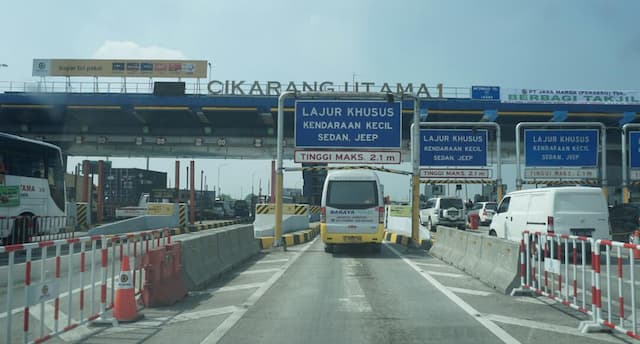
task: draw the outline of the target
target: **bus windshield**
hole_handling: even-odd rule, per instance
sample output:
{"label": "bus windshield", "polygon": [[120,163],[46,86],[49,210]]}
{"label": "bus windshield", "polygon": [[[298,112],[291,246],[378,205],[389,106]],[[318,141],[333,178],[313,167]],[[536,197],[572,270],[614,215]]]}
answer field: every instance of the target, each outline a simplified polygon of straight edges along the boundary
{"label": "bus windshield", "polygon": [[[17,177],[1,181],[8,186],[25,184],[29,184],[27,178],[33,178],[47,180],[48,191],[53,201],[59,210],[64,212],[65,206],[64,173],[60,149],[49,145],[32,142],[8,135],[0,135],[0,164],[3,168],[5,176]],[[11,180],[15,182],[9,182]]]}
{"label": "bus windshield", "polygon": [[326,204],[327,207],[339,208],[364,209],[374,207],[378,205],[378,191],[375,181],[331,181],[328,186]]}

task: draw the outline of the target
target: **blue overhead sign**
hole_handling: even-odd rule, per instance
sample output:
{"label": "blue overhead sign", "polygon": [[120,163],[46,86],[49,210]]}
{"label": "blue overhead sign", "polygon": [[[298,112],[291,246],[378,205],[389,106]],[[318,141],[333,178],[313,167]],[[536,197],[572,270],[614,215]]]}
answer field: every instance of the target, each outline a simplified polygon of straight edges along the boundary
{"label": "blue overhead sign", "polygon": [[487,166],[487,129],[422,129],[420,132],[420,166],[443,166],[454,167]]}
{"label": "blue overhead sign", "polygon": [[471,95],[471,99],[477,100],[500,101],[500,87],[496,86],[472,86]]}
{"label": "blue overhead sign", "polygon": [[530,167],[597,167],[598,161],[599,129],[547,129],[541,130],[525,129],[525,166]]}
{"label": "blue overhead sign", "polygon": [[354,149],[389,148],[397,149],[401,147],[401,102],[373,101],[358,101],[306,100],[300,100],[295,102],[295,147],[300,148],[350,148]]}
{"label": "blue overhead sign", "polygon": [[630,131],[629,134],[629,148],[630,152],[629,159],[629,168],[640,168],[640,131]]}

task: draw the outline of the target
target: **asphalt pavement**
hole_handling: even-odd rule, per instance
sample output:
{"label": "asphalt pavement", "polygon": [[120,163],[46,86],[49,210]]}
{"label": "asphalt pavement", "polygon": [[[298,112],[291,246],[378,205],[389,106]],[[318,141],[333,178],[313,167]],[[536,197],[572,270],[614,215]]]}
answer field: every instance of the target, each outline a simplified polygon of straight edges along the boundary
{"label": "asphalt pavement", "polygon": [[583,334],[578,331],[578,325],[586,317],[546,298],[516,297],[500,294],[473,278],[422,251],[409,250],[399,245],[386,244],[378,255],[360,247],[341,247],[333,254],[325,253],[321,242],[317,239],[308,244],[291,247],[286,251],[268,250],[227,275],[204,290],[190,293],[188,297],[174,306],[141,310],[146,319],[135,323],[103,328],[83,328],[83,334],[76,336],[67,336],[67,341],[83,343],[218,343],[495,343],[579,343],[630,342],[624,337],[605,333]]}

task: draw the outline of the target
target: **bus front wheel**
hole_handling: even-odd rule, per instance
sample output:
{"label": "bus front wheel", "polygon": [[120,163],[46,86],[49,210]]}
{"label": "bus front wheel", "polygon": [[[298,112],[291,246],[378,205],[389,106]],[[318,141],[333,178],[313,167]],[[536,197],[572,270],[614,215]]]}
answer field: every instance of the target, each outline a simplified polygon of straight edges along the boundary
{"label": "bus front wheel", "polygon": [[324,251],[327,253],[333,253],[334,249],[334,245],[332,244],[325,244]]}

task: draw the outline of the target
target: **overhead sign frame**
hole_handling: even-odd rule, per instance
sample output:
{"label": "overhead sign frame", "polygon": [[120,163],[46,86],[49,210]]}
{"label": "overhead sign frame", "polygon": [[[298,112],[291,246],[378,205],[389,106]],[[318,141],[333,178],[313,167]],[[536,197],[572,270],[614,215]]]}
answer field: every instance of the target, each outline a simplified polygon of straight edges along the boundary
{"label": "overhead sign frame", "polygon": [[[419,135],[420,107],[420,100],[416,95],[401,93],[362,93],[356,94],[344,92],[307,92],[303,93],[286,91],[280,94],[278,100],[276,166],[275,195],[276,193],[274,237],[273,247],[283,246],[282,237],[282,218],[283,212],[282,195],[283,175],[284,169],[283,165],[284,145],[284,108],[285,102],[288,98],[301,99],[336,99],[360,101],[367,100],[381,100],[393,104],[395,99],[402,100],[414,100],[412,132],[412,142],[411,146],[415,148],[419,145],[417,141]],[[419,230],[419,158],[417,149],[412,149],[412,177],[411,181],[412,193],[412,225],[411,238],[412,246],[420,247]],[[401,147],[402,138],[401,134],[402,106],[400,101],[399,116],[399,136],[397,149]],[[336,149],[336,146],[327,147],[321,146],[325,148]],[[315,145],[309,145],[304,148],[310,148]],[[365,148],[373,148],[370,144]]]}
{"label": "overhead sign frame", "polygon": [[[595,180],[599,180],[606,194],[607,191],[606,164],[606,130],[604,124],[597,122],[521,122],[516,125],[515,132],[516,158],[516,189],[520,190],[523,184],[532,184],[543,183],[550,180],[559,180],[560,183],[573,184]],[[567,171],[567,176],[541,178],[523,178],[522,172],[521,131],[531,128],[550,128],[554,130],[561,128],[568,130],[574,129],[578,130],[593,129],[598,129],[598,138],[596,148],[596,152],[600,152],[600,157],[595,166],[536,166],[535,169],[547,169],[551,171],[559,171],[563,170]],[[598,167],[600,164],[600,176],[595,178],[590,178],[588,171]],[[529,171],[525,173],[530,177],[534,172]],[[582,177],[580,174],[583,169]]]}
{"label": "overhead sign frame", "polygon": [[[634,157],[640,159],[640,123],[627,123],[622,126],[621,136],[622,156],[622,176],[623,198],[623,203],[628,203],[630,199],[629,186],[632,182],[637,183],[640,179],[640,165],[633,161]],[[639,136],[637,141],[634,136],[635,136]],[[626,152],[628,148],[630,152]]]}
{"label": "overhead sign frame", "polygon": [[[499,125],[494,122],[420,122],[421,134],[423,128],[431,129],[440,128],[446,130],[484,130],[487,134],[485,155],[489,152],[488,146],[489,130],[495,131],[496,151],[496,171],[495,176],[492,175],[490,169],[485,167],[489,165],[485,156],[485,165],[483,166],[446,166],[442,165],[432,166],[425,166],[421,164],[420,169],[421,183],[436,184],[440,184],[454,182],[460,184],[497,184],[498,188],[497,193],[498,199],[502,198],[501,151],[501,130]],[[420,155],[423,153],[422,146],[420,142]],[[422,136],[417,139],[422,143]],[[421,156],[418,161],[423,162]]]}

